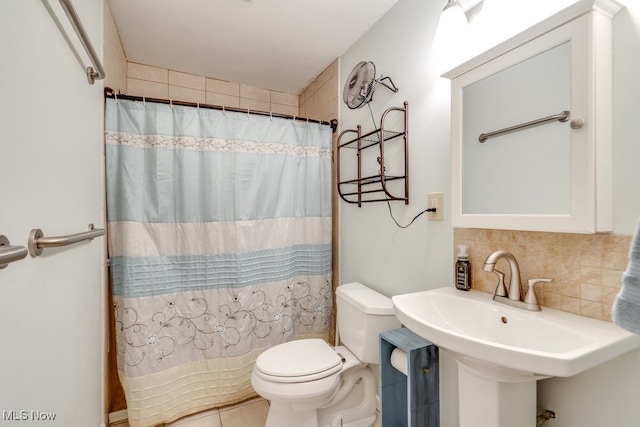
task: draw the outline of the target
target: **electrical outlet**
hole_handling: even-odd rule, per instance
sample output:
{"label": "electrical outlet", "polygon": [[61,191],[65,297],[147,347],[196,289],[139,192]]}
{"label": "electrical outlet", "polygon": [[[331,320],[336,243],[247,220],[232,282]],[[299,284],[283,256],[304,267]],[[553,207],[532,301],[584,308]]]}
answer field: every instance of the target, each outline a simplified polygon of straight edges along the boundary
{"label": "electrical outlet", "polygon": [[428,220],[433,221],[443,221],[443,210],[444,206],[443,199],[443,193],[428,193],[427,202],[427,208],[436,208],[436,211],[427,213]]}

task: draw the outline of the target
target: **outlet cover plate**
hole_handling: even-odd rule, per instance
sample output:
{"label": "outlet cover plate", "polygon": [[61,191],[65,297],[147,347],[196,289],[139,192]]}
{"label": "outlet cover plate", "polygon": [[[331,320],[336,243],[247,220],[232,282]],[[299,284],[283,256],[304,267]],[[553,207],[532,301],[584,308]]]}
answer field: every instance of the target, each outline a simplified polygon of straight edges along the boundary
{"label": "outlet cover plate", "polygon": [[430,208],[436,207],[437,211],[435,212],[431,212],[427,213],[428,217],[428,220],[433,221],[443,221],[443,212],[444,208],[443,197],[443,193],[442,192],[438,193],[428,193],[427,202],[427,207]]}

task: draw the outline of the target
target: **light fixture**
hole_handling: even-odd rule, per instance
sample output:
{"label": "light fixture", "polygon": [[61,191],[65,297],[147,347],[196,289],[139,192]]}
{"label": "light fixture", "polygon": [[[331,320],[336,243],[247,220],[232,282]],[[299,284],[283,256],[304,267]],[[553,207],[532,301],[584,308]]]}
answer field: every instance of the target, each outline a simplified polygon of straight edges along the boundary
{"label": "light fixture", "polygon": [[460,45],[465,39],[468,32],[469,22],[461,5],[458,0],[448,0],[441,14],[432,44],[432,50],[436,53],[443,53]]}

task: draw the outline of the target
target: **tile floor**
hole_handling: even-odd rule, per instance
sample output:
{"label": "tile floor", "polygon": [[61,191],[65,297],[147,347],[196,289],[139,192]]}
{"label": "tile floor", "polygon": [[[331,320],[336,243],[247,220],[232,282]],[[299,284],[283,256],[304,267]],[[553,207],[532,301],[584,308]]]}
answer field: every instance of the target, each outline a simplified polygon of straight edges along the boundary
{"label": "tile floor", "polygon": [[255,398],[238,404],[211,410],[189,416],[168,424],[164,427],[260,427],[264,426],[269,406],[268,401],[261,398]]}
{"label": "tile floor", "polygon": [[[269,407],[268,401],[262,398],[257,397],[238,404],[206,411],[186,417],[168,424],[163,427],[264,427]],[[379,420],[379,416],[376,423],[373,427],[380,427]],[[117,427],[129,427],[126,423]]]}

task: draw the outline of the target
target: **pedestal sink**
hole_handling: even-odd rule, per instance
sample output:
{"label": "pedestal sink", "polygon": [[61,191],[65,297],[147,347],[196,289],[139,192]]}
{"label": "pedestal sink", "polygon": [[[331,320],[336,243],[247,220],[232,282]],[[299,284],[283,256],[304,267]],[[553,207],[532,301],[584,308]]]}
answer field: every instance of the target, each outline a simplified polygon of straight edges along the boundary
{"label": "pedestal sink", "polygon": [[433,290],[401,295],[392,297],[396,315],[403,325],[438,346],[453,352],[458,366],[459,377],[460,427],[520,427],[535,426],[536,414],[536,380],[554,376],[566,377],[577,374],[640,347],[640,337],[625,331],[614,324],[542,307],[542,311],[532,312],[494,302],[490,294],[477,291],[460,292],[452,286]]}

